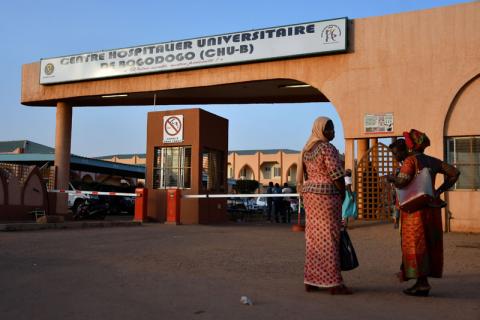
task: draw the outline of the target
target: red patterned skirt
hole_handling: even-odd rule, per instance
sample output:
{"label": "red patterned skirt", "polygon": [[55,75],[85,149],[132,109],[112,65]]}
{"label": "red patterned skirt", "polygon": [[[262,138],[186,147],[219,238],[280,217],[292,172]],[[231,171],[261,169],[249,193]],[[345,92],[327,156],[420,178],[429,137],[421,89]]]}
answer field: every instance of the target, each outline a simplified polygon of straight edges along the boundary
{"label": "red patterned skirt", "polygon": [[443,235],[441,213],[440,208],[428,208],[413,213],[401,212],[401,231],[402,253],[402,273],[404,280],[412,279],[416,279],[423,276],[441,278],[443,269]]}
{"label": "red patterned skirt", "polygon": [[306,245],[306,252],[304,272],[304,283],[319,287],[330,287],[337,286],[343,283],[340,266],[340,257],[339,253],[340,243],[341,215],[342,204],[340,195],[326,195],[311,193],[304,193],[303,198],[306,215],[306,227],[305,231]]}

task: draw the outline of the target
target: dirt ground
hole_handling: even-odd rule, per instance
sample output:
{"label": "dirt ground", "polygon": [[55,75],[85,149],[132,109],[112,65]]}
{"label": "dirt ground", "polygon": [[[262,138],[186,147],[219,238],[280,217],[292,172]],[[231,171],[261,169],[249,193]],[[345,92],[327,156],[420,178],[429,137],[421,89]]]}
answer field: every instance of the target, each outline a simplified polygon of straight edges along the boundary
{"label": "dirt ground", "polygon": [[[480,319],[480,235],[450,233],[445,235],[445,278],[432,280],[431,298],[407,297],[400,291],[408,285],[396,283],[393,274],[398,270],[400,255],[398,230],[394,230],[391,224],[358,224],[349,231],[361,264],[358,269],[343,274],[346,282],[356,293],[351,296],[331,296],[325,292],[305,293],[303,282],[304,234],[291,232],[287,225],[247,223],[216,226],[181,226],[149,224],[140,227],[75,230],[56,230],[0,233],[0,319],[137,319],[403,319]],[[249,306],[240,303],[241,296],[248,296],[255,305]]]}

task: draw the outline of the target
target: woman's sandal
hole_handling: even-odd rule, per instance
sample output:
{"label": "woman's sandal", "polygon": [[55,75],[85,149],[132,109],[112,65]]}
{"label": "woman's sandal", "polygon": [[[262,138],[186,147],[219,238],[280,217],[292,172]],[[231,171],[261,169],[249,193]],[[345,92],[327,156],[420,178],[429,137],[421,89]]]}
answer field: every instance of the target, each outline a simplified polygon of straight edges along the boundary
{"label": "woman's sandal", "polygon": [[426,297],[429,295],[430,287],[424,287],[416,286],[415,284],[415,286],[403,290],[403,293],[407,295],[413,296],[417,296]]}
{"label": "woman's sandal", "polygon": [[349,295],[353,294],[353,291],[344,285],[340,285],[338,286],[337,286],[329,288],[329,291],[331,295]]}

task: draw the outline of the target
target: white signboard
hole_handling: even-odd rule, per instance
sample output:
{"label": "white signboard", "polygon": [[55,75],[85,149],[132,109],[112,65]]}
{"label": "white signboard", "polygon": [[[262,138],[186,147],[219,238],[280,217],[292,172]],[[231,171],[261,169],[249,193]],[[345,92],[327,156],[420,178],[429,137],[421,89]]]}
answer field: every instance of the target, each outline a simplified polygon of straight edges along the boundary
{"label": "white signboard", "polygon": [[343,52],[347,50],[347,18],[342,18],[331,20],[253,30],[199,38],[117,49],[46,59],[41,59],[40,84],[48,84],[114,77],[211,66],[246,62],[253,61],[278,59],[288,57],[320,54],[324,53]]}
{"label": "white signboard", "polygon": [[364,118],[364,133],[388,133],[393,132],[393,126],[394,122],[393,113],[386,113],[382,114],[366,114]]}
{"label": "white signboard", "polygon": [[183,115],[173,115],[169,116],[163,116],[163,143],[174,143],[183,142]]}

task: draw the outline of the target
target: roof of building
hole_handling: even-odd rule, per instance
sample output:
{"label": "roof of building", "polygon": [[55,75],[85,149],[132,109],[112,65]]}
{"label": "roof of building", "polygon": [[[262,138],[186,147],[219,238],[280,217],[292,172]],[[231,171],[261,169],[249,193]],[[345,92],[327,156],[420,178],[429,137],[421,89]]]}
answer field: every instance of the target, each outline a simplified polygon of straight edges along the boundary
{"label": "roof of building", "polygon": [[[70,166],[72,170],[91,171],[99,173],[114,174],[121,174],[139,178],[144,178],[145,174],[145,166],[117,163],[73,155],[71,155]],[[55,154],[31,153],[25,153],[21,154],[0,154],[0,162],[4,162],[31,165],[36,165],[48,163],[54,164],[53,163],[55,159]]]}
{"label": "roof of building", "polygon": [[0,141],[0,153],[11,153],[20,148],[23,149],[23,153],[32,153],[53,154],[55,149],[41,144],[40,144],[27,140],[17,140],[15,141]]}
{"label": "roof of building", "polygon": [[134,153],[132,154],[118,154],[101,156],[97,157],[92,157],[95,159],[111,159],[115,157],[116,157],[119,159],[128,159],[132,158],[136,156],[140,158],[146,158],[146,154],[144,153]]}
{"label": "roof of building", "polygon": [[[287,154],[296,154],[300,153],[300,151],[289,149],[259,149],[253,150],[236,150],[228,151],[229,154],[234,153],[236,153],[242,155],[253,155],[259,152],[263,154],[275,154],[279,152],[283,152]],[[133,156],[137,156],[141,158],[146,158],[146,154],[144,153],[138,154],[134,153],[132,154],[120,154],[108,155],[96,157],[93,158],[96,159],[100,159],[107,160],[116,157],[119,159],[129,159],[135,157]]]}
{"label": "roof of building", "polygon": [[[0,162],[16,163],[28,165],[43,165],[47,163],[53,164],[55,159],[55,149],[50,147],[27,140],[18,140],[14,141],[0,141]],[[72,154],[70,166],[72,170],[90,171],[109,174],[120,174],[140,178],[144,178],[145,174],[145,165],[136,165],[116,163],[99,159],[83,157]],[[20,153],[12,153],[20,151],[17,149],[21,149]]]}
{"label": "roof of building", "polygon": [[259,152],[263,154],[275,154],[281,152],[288,154],[296,154],[300,153],[300,151],[289,149],[258,149],[254,150],[233,150],[229,151],[229,154],[234,153],[241,155],[253,155]]}

